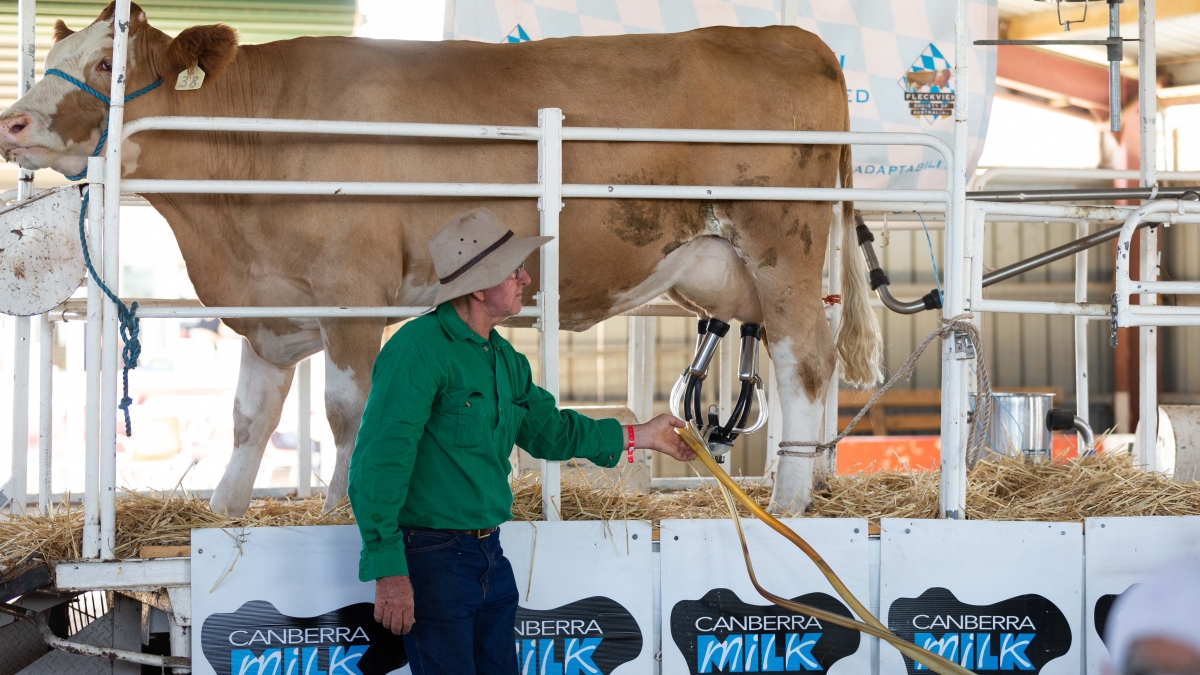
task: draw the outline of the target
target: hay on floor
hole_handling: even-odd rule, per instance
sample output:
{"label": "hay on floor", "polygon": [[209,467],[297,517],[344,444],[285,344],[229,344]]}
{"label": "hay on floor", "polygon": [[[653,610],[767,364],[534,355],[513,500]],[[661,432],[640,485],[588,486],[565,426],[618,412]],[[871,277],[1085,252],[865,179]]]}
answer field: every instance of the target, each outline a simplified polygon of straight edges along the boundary
{"label": "hay on floor", "polygon": [[[1113,453],[1052,465],[1028,465],[1014,459],[980,463],[969,474],[967,514],[970,519],[1061,521],[1078,521],[1091,516],[1200,515],[1200,482],[1179,483],[1161,474],[1147,473],[1135,468],[1129,456]],[[126,492],[117,503],[116,555],[121,558],[135,557],[142,546],[187,545],[193,528],[227,528],[349,524],[355,521],[346,501],[328,514],[321,514],[322,498],[254,501],[245,519],[212,514],[205,500],[181,493],[146,495]],[[587,481],[580,473],[567,473],[562,482],[562,520],[642,520],[655,524],[667,518],[726,518],[724,500],[714,485],[672,492],[632,493],[619,484]],[[937,518],[939,475],[938,471],[862,473],[831,478],[828,488],[816,494],[811,515],[816,517],[901,518]],[[0,574],[30,560],[78,559],[83,515],[81,509],[60,507],[51,516],[0,517]],[[541,520],[541,483],[532,476],[513,482],[515,520]],[[761,505],[766,506],[771,489],[747,482],[744,489]]]}

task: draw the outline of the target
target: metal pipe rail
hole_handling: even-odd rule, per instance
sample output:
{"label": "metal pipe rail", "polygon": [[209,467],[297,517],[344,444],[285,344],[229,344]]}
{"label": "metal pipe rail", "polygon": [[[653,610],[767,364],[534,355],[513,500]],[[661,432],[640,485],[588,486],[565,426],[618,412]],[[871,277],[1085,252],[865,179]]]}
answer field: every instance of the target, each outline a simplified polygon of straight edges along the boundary
{"label": "metal pipe rail", "polygon": [[1136,199],[1179,198],[1198,193],[1200,186],[1183,186],[1181,187],[1070,189],[989,191],[967,192],[967,199],[997,202],[1085,201],[1104,200]]}
{"label": "metal pipe rail", "polygon": [[[851,199],[944,210],[949,199],[948,190],[888,190],[695,186],[561,185],[563,141],[779,144],[864,144],[927,146],[940,154],[949,172],[953,170],[955,154],[947,144],[934,136],[909,133],[583,128],[563,128],[561,111],[539,110],[539,127],[188,117],[142,118],[122,127],[120,111],[113,109],[109,128],[120,127],[122,139],[144,131],[210,131],[267,133],[342,134],[537,142],[539,155],[538,182],[529,184],[182,180],[121,179],[115,170],[121,144],[110,144],[106,161],[95,161],[89,180],[98,191],[103,185],[110,188],[91,214],[93,221],[104,220],[103,259],[107,284],[117,284],[117,213],[121,194],[167,193],[357,196],[366,195],[441,197],[537,198],[542,215],[542,233],[557,237],[558,212],[564,198],[638,198],[651,199],[836,201]],[[99,411],[99,437],[104,440],[98,477],[106,497],[101,501],[98,528],[92,517],[86,518],[84,549],[95,556],[94,539],[99,539],[99,555],[110,553],[113,528],[113,454],[116,381],[116,317],[113,308],[105,306],[102,392],[89,390],[89,411]],[[373,308],[319,307],[293,308],[159,306],[139,308],[143,318],[252,318],[407,317],[422,314],[426,308]],[[557,243],[556,239],[542,249],[544,290],[538,294],[538,308],[522,310],[522,316],[540,317],[545,385],[552,393],[557,393]],[[543,464],[544,507],[550,519],[557,515],[557,465]],[[75,317],[65,310],[58,313],[60,321]],[[116,42],[124,42],[127,36],[117,33]],[[637,314],[649,314],[644,307]]]}
{"label": "metal pipe rail", "polygon": [[[1141,176],[1140,170],[1112,169],[1082,169],[1027,167],[992,167],[973,177],[968,189],[974,191],[982,191],[988,183],[994,180],[1006,178],[1080,180],[1130,180],[1137,181]],[[1162,171],[1157,174],[1159,179],[1165,181],[1200,181],[1200,171]]]}
{"label": "metal pipe rail", "polygon": [[1161,200],[1145,204],[1132,213],[1121,227],[1118,240],[1115,277],[1115,287],[1111,307],[1114,345],[1116,327],[1149,326],[1200,326],[1200,307],[1176,306],[1162,306],[1151,303],[1136,305],[1130,304],[1130,296],[1134,294],[1200,294],[1200,281],[1156,281],[1154,273],[1149,279],[1135,280],[1130,279],[1130,251],[1133,233],[1142,226],[1143,221],[1153,214],[1163,214],[1169,223],[1183,222],[1200,223],[1200,203],[1194,201],[1172,200]]}

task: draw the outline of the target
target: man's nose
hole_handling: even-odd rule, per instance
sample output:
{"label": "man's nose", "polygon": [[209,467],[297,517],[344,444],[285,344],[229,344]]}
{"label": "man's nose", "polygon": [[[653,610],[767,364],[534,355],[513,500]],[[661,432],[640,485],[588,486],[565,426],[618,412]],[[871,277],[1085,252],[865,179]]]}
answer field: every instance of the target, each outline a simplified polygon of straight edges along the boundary
{"label": "man's nose", "polygon": [[518,275],[518,280],[519,284],[523,287],[529,285],[531,282],[531,278],[529,274],[526,270],[522,268]]}
{"label": "man's nose", "polygon": [[13,141],[19,141],[22,135],[32,127],[33,120],[30,115],[23,113],[18,113],[0,120],[0,133],[6,140]]}

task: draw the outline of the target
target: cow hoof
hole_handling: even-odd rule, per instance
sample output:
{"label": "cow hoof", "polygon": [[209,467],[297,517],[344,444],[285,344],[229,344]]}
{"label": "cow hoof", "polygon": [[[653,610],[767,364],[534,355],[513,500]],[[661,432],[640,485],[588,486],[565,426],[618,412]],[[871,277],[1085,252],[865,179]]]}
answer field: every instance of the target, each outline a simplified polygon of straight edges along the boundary
{"label": "cow hoof", "polygon": [[213,513],[235,518],[239,518],[244,517],[248,509],[250,498],[238,499],[226,494],[218,487],[210,501],[210,508]]}

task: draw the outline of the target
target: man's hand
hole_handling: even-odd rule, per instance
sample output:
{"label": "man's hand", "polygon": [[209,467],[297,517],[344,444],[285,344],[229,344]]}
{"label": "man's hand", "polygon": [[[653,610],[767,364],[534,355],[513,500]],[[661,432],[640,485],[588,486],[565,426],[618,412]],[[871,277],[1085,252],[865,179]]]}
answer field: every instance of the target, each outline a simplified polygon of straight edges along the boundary
{"label": "man's hand", "polygon": [[660,414],[647,423],[639,425],[633,425],[635,446],[637,448],[656,450],[681,461],[692,461],[695,457],[693,452],[673,429],[686,427],[686,422],[668,414]]}
{"label": "man's hand", "polygon": [[399,635],[408,633],[415,621],[413,590],[409,576],[378,577],[376,585],[374,619],[395,634]]}

